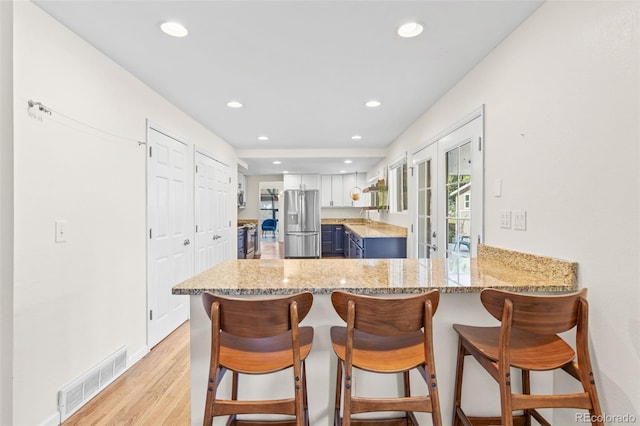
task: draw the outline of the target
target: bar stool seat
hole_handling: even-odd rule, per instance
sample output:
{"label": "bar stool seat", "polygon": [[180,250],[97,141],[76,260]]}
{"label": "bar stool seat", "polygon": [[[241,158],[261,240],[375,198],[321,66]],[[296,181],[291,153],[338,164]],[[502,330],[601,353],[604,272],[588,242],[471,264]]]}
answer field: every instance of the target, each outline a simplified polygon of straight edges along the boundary
{"label": "bar stool seat", "polygon": [[[342,291],[334,291],[331,296],[332,303],[339,316],[346,322],[346,326],[333,326],[330,333],[333,348],[338,360],[334,416],[334,426],[348,426],[352,424],[391,425],[419,425],[414,412],[431,413],[433,425],[441,425],[441,419],[432,338],[432,319],[439,303],[439,293],[435,291],[408,297],[375,297],[353,294]],[[354,368],[375,373],[402,373],[404,391],[402,395],[387,397],[367,397],[355,394],[352,388]],[[424,391],[421,395],[412,395],[409,374],[412,369],[417,369],[425,382]],[[374,418],[351,418],[355,413],[401,412],[400,417]]]}
{"label": "bar stool seat", "polygon": [[[424,362],[424,336],[422,332],[394,337],[378,336],[355,330],[353,348],[353,366],[364,370],[376,372],[401,372],[408,368],[416,368]],[[347,329],[343,327],[332,327],[330,333],[333,348],[339,359],[346,360],[346,347]]]}
{"label": "bar stool seat", "polygon": [[[513,367],[538,370],[549,370],[559,368],[573,360],[575,356],[573,349],[562,339],[555,335],[542,335],[529,333],[517,329],[512,330],[510,346],[510,362]],[[500,327],[479,327],[454,324],[453,328],[463,340],[487,358],[494,361],[499,361],[499,347]],[[541,354],[548,354],[542,358]]]}
{"label": "bar stool seat", "polygon": [[[227,425],[288,425],[303,426],[309,424],[305,360],[311,349],[313,338],[313,328],[308,326],[300,327],[299,322],[303,320],[310,310],[313,300],[312,294],[308,292],[268,299],[236,299],[205,292],[202,297],[204,308],[211,321],[211,355],[203,425],[212,426],[214,416],[228,416]],[[290,379],[281,386],[291,389],[292,398],[268,399],[268,392],[264,399],[256,400],[239,399],[239,374],[261,375],[285,370],[293,369]],[[217,393],[226,371],[232,372],[232,386],[230,398],[224,399]],[[285,418],[259,420],[237,417],[242,414],[261,415],[282,414]]]}
{"label": "bar stool seat", "polygon": [[[536,410],[543,408],[574,408],[588,410],[594,425],[602,425],[602,414],[596,389],[594,373],[591,365],[588,344],[588,304],[586,300],[586,289],[574,293],[550,296],[542,295],[528,295],[492,289],[485,289],[480,293],[481,301],[487,311],[502,323],[499,327],[481,327],[456,324],[452,326],[459,337],[453,413],[453,425],[496,425],[511,426],[515,424],[530,425],[532,418],[542,425],[551,424]],[[499,385],[501,417],[469,417],[462,408],[462,388],[465,357],[472,355]],[[561,369],[580,382],[583,391],[569,394],[535,394],[531,392],[530,372],[555,370]],[[576,332],[575,352],[559,335],[574,328]],[[519,392],[512,385],[511,368],[521,369],[522,386]],[[523,414],[514,415],[514,411],[519,411]]]}

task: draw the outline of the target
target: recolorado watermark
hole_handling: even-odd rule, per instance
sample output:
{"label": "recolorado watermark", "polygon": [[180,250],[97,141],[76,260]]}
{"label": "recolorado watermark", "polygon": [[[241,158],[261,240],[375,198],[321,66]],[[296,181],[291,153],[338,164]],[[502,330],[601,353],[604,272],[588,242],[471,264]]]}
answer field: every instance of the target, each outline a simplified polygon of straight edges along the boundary
{"label": "recolorado watermark", "polygon": [[594,423],[617,424],[628,424],[637,423],[637,419],[636,416],[630,414],[614,415],[609,414],[597,415],[592,415],[589,413],[576,413],[575,417],[576,423]]}

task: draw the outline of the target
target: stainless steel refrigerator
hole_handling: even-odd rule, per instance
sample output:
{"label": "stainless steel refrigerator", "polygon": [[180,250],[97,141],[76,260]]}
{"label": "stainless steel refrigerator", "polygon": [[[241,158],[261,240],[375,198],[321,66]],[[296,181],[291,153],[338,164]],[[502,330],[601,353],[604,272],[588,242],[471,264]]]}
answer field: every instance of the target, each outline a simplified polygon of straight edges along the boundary
{"label": "stainless steel refrigerator", "polygon": [[284,193],[284,244],[285,258],[319,258],[321,242],[320,237],[321,226],[320,221],[320,202],[318,190],[286,190]]}

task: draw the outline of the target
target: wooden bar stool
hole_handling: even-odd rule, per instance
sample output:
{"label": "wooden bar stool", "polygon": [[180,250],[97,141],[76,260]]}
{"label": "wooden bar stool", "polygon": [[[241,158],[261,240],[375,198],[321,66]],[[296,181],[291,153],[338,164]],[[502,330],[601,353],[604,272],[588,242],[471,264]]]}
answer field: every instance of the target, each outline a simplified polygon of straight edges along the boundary
{"label": "wooden bar stool", "polygon": [[[491,289],[481,291],[481,301],[488,312],[501,322],[500,327],[477,327],[456,324],[452,326],[459,335],[459,344],[454,401],[453,426],[473,424],[486,425],[500,424],[509,426],[515,424],[531,425],[531,416],[543,425],[550,425],[535,409],[540,408],[576,408],[588,410],[593,419],[602,419],[588,348],[588,305],[586,299],[586,289],[570,294],[554,296],[526,295]],[[501,417],[484,418],[467,416],[461,408],[461,397],[464,360],[467,355],[472,355],[500,385]],[[547,371],[561,368],[580,382],[585,392],[559,395],[531,395],[530,382],[530,371]],[[511,367],[520,369],[522,377],[522,393],[515,393],[511,385]],[[569,330],[576,327],[576,353],[558,334]],[[514,416],[512,411],[523,411],[522,415]],[[603,425],[600,420],[592,424]]]}
{"label": "wooden bar stool", "polygon": [[[331,294],[332,303],[339,316],[346,322],[346,326],[333,326],[330,331],[333,348],[338,358],[334,420],[335,426],[366,423],[377,425],[419,425],[413,412],[424,412],[431,413],[434,425],[441,425],[441,416],[439,404],[432,338],[432,319],[439,303],[439,292],[433,291],[416,296],[393,298],[371,297],[336,291]],[[353,368],[379,373],[402,373],[404,382],[404,395],[390,398],[378,398],[355,396],[352,389]],[[426,383],[425,395],[411,396],[409,373],[413,369],[418,369]],[[406,412],[402,417],[390,419],[351,419],[352,414],[371,412],[387,412],[391,411]],[[340,415],[341,401],[343,414]]]}
{"label": "wooden bar stool", "polygon": [[[212,323],[210,368],[205,409],[204,425],[211,425],[215,416],[230,416],[226,425],[261,425],[268,424],[304,426],[309,424],[307,400],[305,360],[311,349],[313,334],[313,327],[299,327],[299,322],[303,320],[312,306],[313,296],[308,292],[271,299],[233,299],[206,292],[202,298],[205,309]],[[282,384],[290,387],[294,396],[288,399],[266,400],[238,400],[238,384],[239,374],[267,374],[293,367],[293,373],[290,382]],[[237,419],[238,414],[277,414],[295,416],[294,420],[254,421]],[[216,392],[227,369],[232,373],[232,384],[231,399],[225,400],[217,398]]]}

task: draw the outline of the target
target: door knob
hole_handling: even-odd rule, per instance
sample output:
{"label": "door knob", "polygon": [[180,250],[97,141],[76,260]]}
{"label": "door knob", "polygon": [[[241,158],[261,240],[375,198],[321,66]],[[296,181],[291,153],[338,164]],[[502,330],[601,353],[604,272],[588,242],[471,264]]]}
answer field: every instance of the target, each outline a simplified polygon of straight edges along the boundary
{"label": "door knob", "polygon": [[190,244],[190,240],[189,239],[185,239],[183,244],[185,245],[183,246],[188,246]]}
{"label": "door knob", "polygon": [[436,244],[431,244],[433,245],[428,245],[429,249],[434,250],[432,251],[437,251],[437,247]]}

